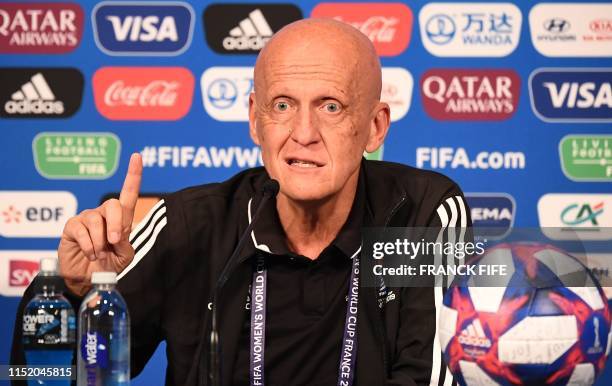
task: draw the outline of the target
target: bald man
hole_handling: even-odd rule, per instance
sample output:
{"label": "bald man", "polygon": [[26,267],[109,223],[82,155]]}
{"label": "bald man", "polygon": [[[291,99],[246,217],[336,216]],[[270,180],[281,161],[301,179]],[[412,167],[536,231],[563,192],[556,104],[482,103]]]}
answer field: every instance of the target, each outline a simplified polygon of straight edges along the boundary
{"label": "bald man", "polygon": [[[421,385],[451,383],[436,342],[436,306],[441,300],[440,288],[370,288],[358,286],[362,226],[401,226],[442,227],[452,209],[456,223],[470,223],[461,191],[452,181],[442,175],[392,163],[363,160],[362,153],[375,151],[382,145],[390,124],[390,106],[380,101],[381,68],[372,43],[352,26],[335,21],[310,19],[292,23],[276,33],[259,55],[255,68],[255,90],[249,101],[249,133],[254,142],[260,146],[265,167],[247,170],[224,182],[193,187],[164,197],[129,235],[143,168],[139,154],[132,155],[120,198],[81,213],[67,222],[58,251],[61,270],[76,308],[90,285],[91,272],[109,269],[120,274],[118,287],[128,304],[132,322],[132,374],[138,375],[160,342],[166,340],[168,363],[166,385],[207,385],[210,317],[212,307],[217,309],[221,357],[220,372],[223,385]],[[213,301],[213,292],[221,272],[258,209],[262,209],[246,246],[239,251],[239,260]],[[278,195],[263,203],[263,186],[272,178],[281,184]],[[16,328],[12,363],[23,363],[20,328]],[[27,292],[21,307],[33,292]]]}

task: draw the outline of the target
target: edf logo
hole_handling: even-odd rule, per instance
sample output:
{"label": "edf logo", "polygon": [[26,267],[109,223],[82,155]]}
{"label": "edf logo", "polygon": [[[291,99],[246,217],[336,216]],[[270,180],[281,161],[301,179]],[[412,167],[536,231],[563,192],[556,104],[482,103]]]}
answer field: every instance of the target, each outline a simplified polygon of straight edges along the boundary
{"label": "edf logo", "polygon": [[65,191],[0,191],[0,235],[4,237],[60,237],[66,221],[77,213],[77,200],[72,193]]}
{"label": "edf logo", "polygon": [[531,75],[529,81],[529,88],[532,107],[536,115],[544,121],[551,122],[612,122],[612,68],[594,69],[565,69],[537,69]]}
{"label": "edf logo", "polygon": [[503,238],[510,230],[514,223],[515,207],[515,202],[513,197],[505,193],[466,193],[466,199],[469,207],[474,228],[477,228],[476,233],[481,236],[486,236],[490,238]]}
{"label": "edf logo", "polygon": [[131,2],[100,2],[93,10],[92,19],[96,43],[100,49],[108,55],[123,56],[172,56],[179,55],[189,47],[192,39],[194,20],[194,12],[189,4],[181,2]]}

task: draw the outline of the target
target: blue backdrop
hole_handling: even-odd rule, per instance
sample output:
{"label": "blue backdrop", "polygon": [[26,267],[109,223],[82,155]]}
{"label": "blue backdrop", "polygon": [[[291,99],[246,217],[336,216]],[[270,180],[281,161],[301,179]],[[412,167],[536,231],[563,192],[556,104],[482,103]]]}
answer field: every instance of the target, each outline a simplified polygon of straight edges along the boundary
{"label": "blue backdrop", "polygon": [[[453,178],[472,199],[475,206],[507,207],[514,226],[560,226],[573,220],[580,227],[603,228],[612,226],[612,96],[608,95],[612,78],[612,8],[562,8],[536,8],[536,2],[492,2],[453,6],[421,1],[348,7],[305,1],[275,9],[271,3],[208,9],[208,2],[104,2],[83,2],[79,4],[51,3],[67,10],[62,27],[60,11],[54,11],[59,23],[27,20],[30,34],[67,40],[63,44],[30,41],[14,10],[32,3],[21,2],[17,7],[0,1],[0,93],[2,97],[0,171],[0,311],[0,363],[7,363],[18,295],[36,268],[26,263],[56,250],[62,225],[72,212],[98,206],[103,198],[120,190],[130,153],[142,151],[146,166],[141,191],[150,196],[197,184],[225,179],[246,167],[258,165],[258,151],[248,136],[244,102],[252,85],[250,71],[256,52],[272,31],[299,17],[334,15],[361,28],[375,41],[385,73],[383,96],[397,112],[382,152],[370,156],[436,170]],[[164,375],[165,359],[162,344],[135,385],[159,384]],[[575,201],[592,216],[576,213],[573,219],[564,218],[560,210]],[[509,219],[490,211],[477,213],[477,220],[502,223]],[[600,255],[600,273],[607,277],[611,248]],[[66,191],[50,201],[36,191]],[[505,203],[477,201],[480,196],[509,199]],[[611,368],[597,384],[612,384]],[[556,214],[548,203],[558,199]],[[132,67],[165,67],[151,70]]]}

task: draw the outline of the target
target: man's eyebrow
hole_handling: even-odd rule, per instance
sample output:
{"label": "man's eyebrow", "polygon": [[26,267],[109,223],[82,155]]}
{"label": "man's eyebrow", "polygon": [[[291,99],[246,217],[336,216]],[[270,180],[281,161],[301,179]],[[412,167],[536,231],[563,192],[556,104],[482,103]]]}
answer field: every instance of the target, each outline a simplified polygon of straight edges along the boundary
{"label": "man's eyebrow", "polygon": [[278,93],[280,94],[272,95],[272,100],[278,99],[280,98],[291,99],[295,99],[286,93]]}

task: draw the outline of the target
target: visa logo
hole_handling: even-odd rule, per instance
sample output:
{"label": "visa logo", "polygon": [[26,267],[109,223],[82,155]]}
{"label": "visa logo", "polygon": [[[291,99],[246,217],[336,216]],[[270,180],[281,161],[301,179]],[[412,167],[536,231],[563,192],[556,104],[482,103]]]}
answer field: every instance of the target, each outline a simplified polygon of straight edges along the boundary
{"label": "visa logo", "polygon": [[569,108],[598,108],[605,106],[612,109],[612,89],[610,81],[599,85],[593,82],[580,83],[576,82],[564,82],[559,85],[552,82],[544,82],[543,86],[549,91],[552,104],[555,108],[561,108],[565,106]]}
{"label": "visa logo", "polygon": [[467,193],[466,198],[469,207],[474,228],[477,235],[485,236],[491,238],[503,238],[510,230],[514,223],[515,211],[515,202],[513,197],[505,193]]}
{"label": "visa logo", "polygon": [[536,115],[544,121],[551,122],[612,122],[612,69],[570,69],[537,69],[531,75],[529,81],[529,88],[532,107]]}
{"label": "visa logo", "polygon": [[160,42],[165,40],[178,41],[178,34],[175,19],[169,16],[165,17],[161,20],[156,16],[149,16],[145,17],[137,16],[128,16],[123,19],[118,16],[107,16],[107,20],[111,23],[116,39],[122,42],[128,40],[128,34],[130,41],[138,41],[147,42],[156,41]]}
{"label": "visa logo", "polygon": [[123,56],[172,56],[179,55],[187,49],[192,40],[194,21],[194,11],[189,4],[182,2],[156,2],[152,1],[138,2],[116,2],[102,2],[95,7],[92,15],[95,41],[99,48],[108,55]]}

